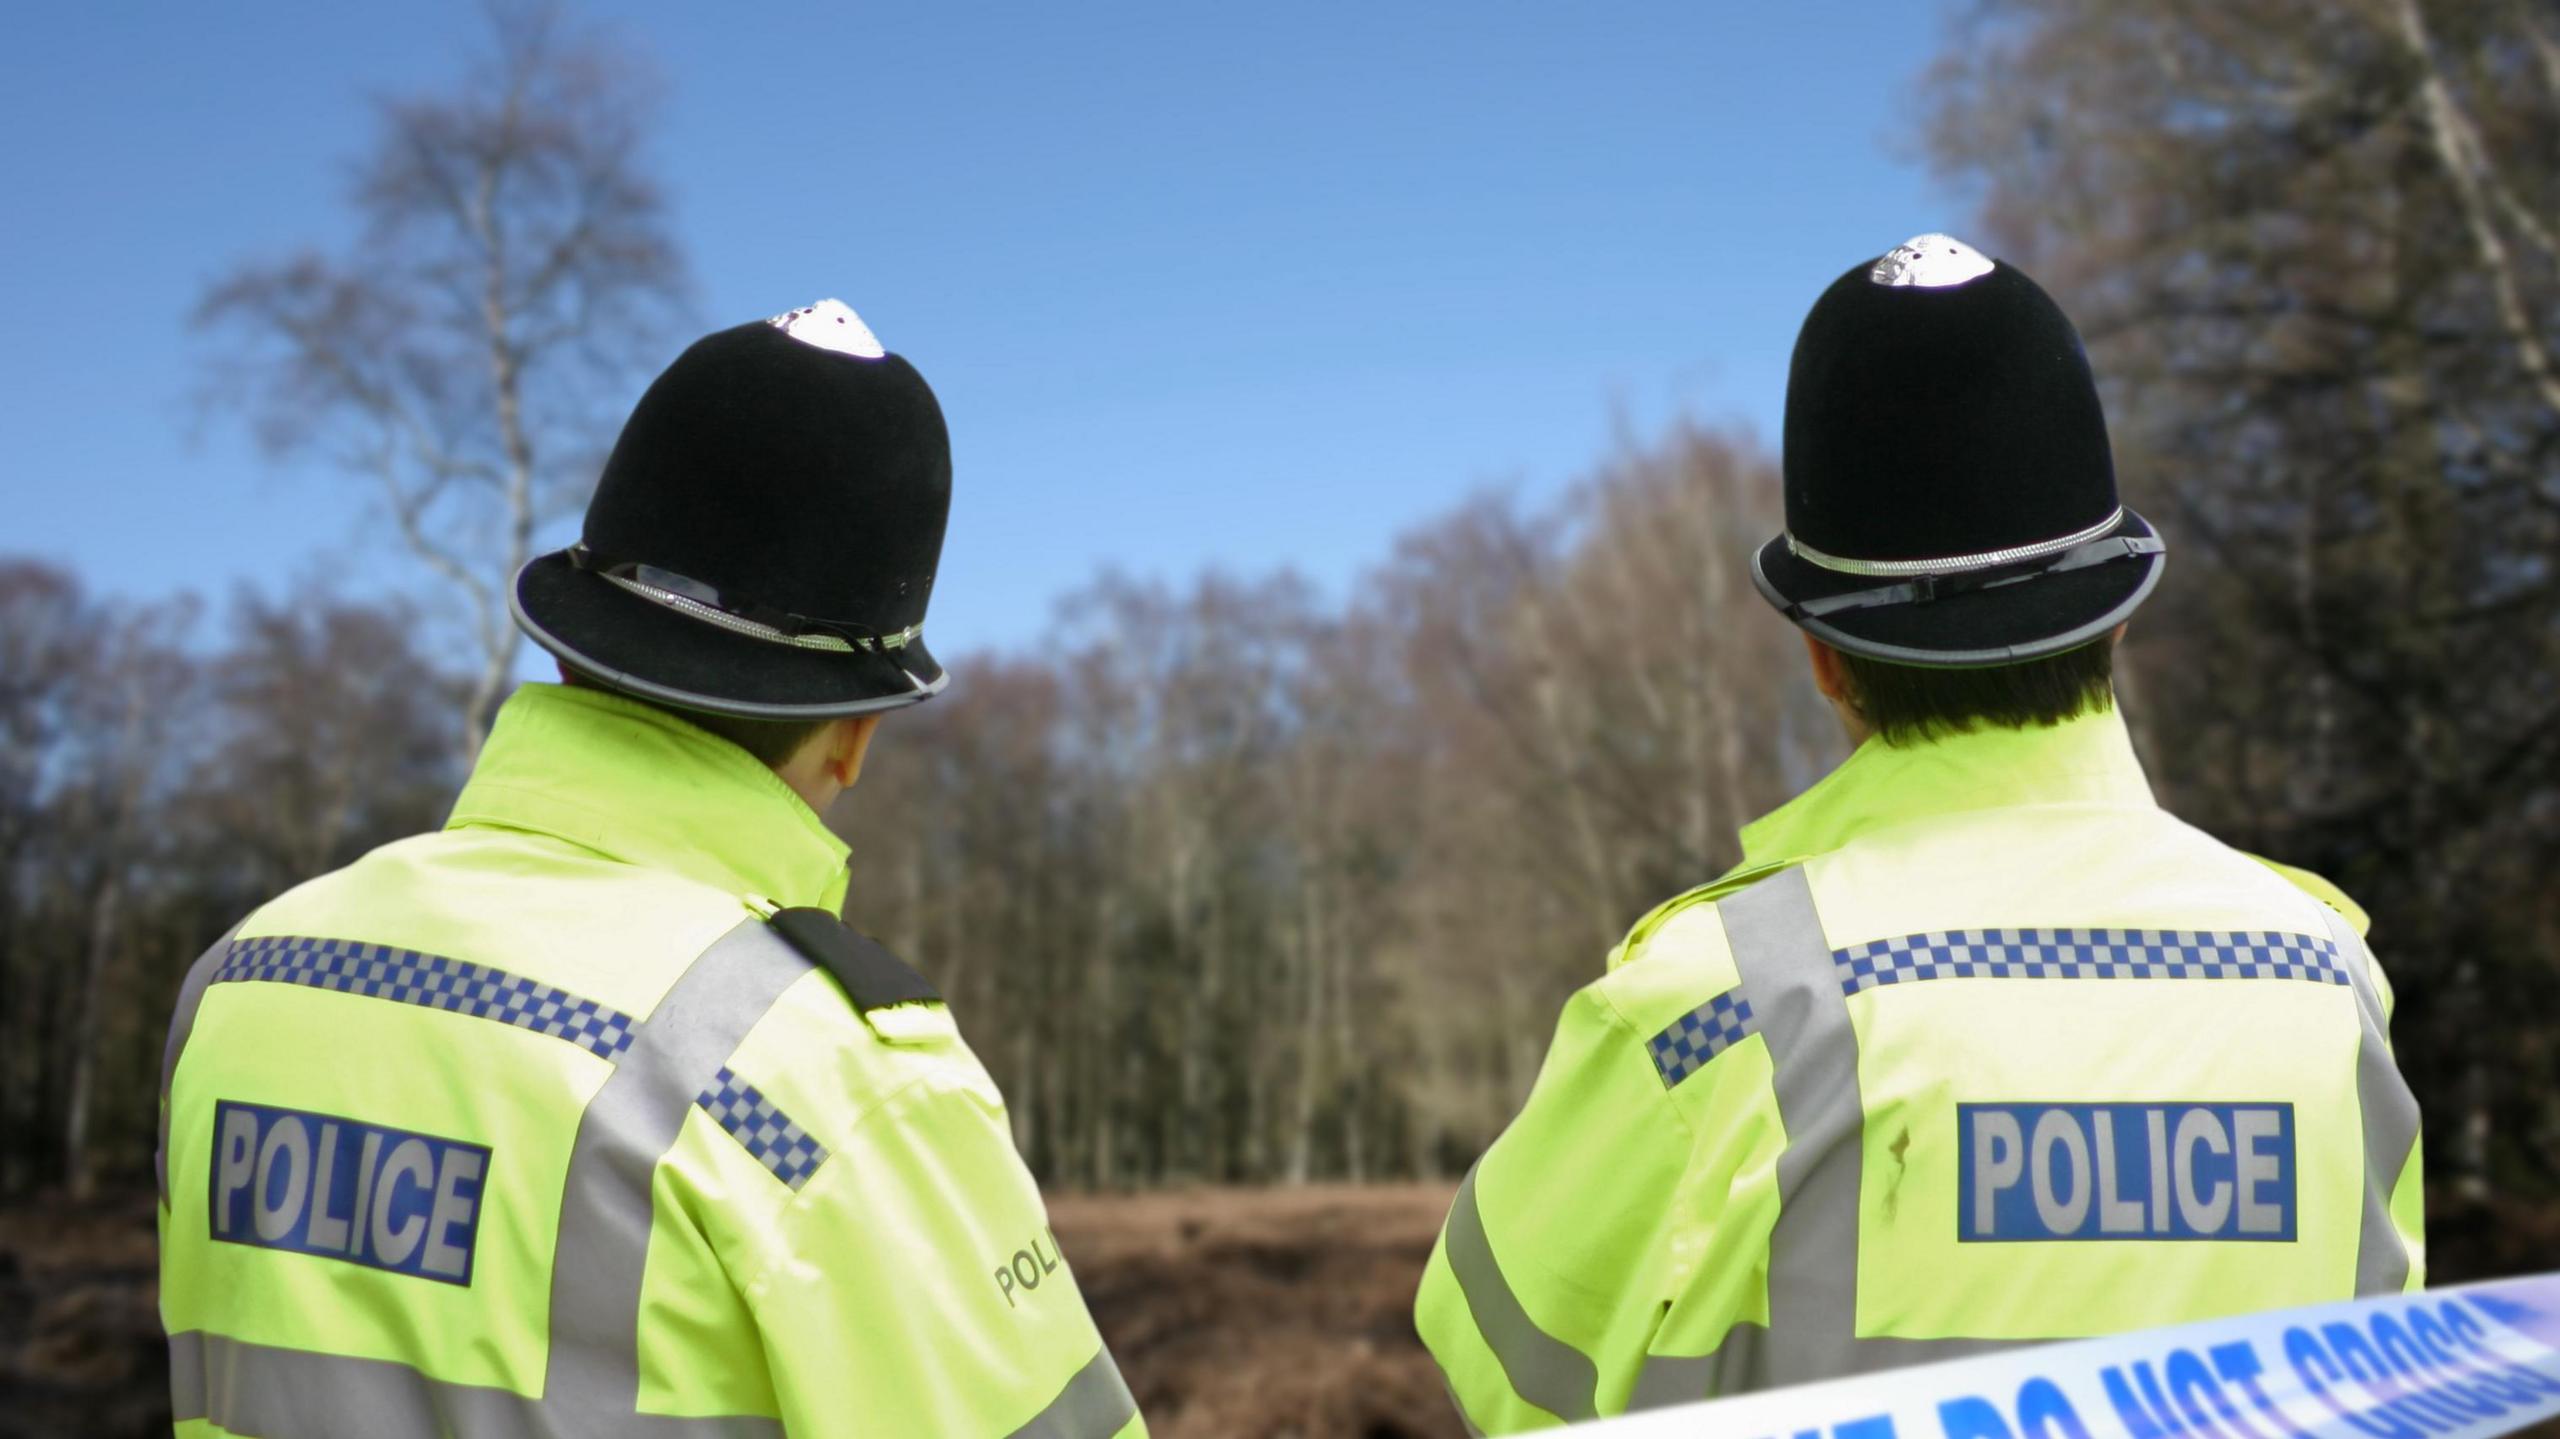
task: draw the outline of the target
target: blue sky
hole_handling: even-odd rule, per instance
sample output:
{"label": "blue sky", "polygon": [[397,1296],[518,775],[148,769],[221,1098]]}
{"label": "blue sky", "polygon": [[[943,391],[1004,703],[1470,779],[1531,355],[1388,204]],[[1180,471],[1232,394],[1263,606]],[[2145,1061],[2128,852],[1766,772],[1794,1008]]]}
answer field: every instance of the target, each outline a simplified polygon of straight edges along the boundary
{"label": "blue sky", "polygon": [[[1407,527],[1490,483],[1543,495],[1680,414],[1775,435],[1787,351],[1804,308],[1837,271],[1918,231],[1966,228],[1962,199],[1931,181],[1904,140],[1914,80],[1942,39],[1934,5],[1775,5],[590,5],[670,82],[655,152],[693,268],[704,330],[839,295],[934,382],[953,427],[958,491],[930,632],[943,654],[1034,640],[1058,597],[1109,565],[1144,577],[1295,566],[1337,595]],[[415,571],[371,528],[355,481],[268,463],[237,424],[200,420],[189,398],[205,358],[183,323],[203,282],[234,262],[343,239],[348,167],[367,135],[366,97],[431,88],[454,74],[480,20],[473,6],[54,5],[19,15],[0,65],[1,271],[12,283],[0,316],[0,550],[64,562],[103,592],[139,598],[324,574],[355,590],[414,583]]]}

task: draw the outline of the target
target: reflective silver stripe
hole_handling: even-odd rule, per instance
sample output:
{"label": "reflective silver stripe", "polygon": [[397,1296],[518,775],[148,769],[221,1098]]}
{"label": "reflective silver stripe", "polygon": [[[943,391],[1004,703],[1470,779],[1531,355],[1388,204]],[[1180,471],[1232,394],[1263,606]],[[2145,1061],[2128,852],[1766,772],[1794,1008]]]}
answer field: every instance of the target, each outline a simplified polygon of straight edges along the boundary
{"label": "reflective silver stripe", "polygon": [[548,1360],[543,1393],[547,1407],[566,1414],[630,1415],[638,1404],[638,1313],[652,1218],[652,1178],[702,1089],[789,985],[811,970],[808,962],[755,917],[730,930],[693,962],[644,1019],[632,1044],[582,1114],[564,1181],[552,1278]]}
{"label": "reflective silver stripe", "polygon": [[1766,1331],[1755,1325],[1737,1325],[1713,1353],[1694,1357],[1646,1355],[1630,1395],[1628,1412],[1666,1407],[1739,1392],[1749,1388],[1749,1371],[1765,1346]]}
{"label": "reflective silver stripe", "polygon": [[641,1439],[779,1439],[784,1431],[776,1419],[740,1416],[682,1417],[628,1414],[565,1419],[533,1398],[493,1387],[457,1384],[433,1379],[402,1363],[255,1344],[197,1330],[170,1335],[169,1352],[176,1421],[205,1420],[234,1433],[273,1439],[328,1439],[359,1434],[371,1439],[437,1439],[456,1434],[476,1439],[551,1439],[565,1435],[637,1436]]}
{"label": "reflective silver stripe", "polygon": [[1790,552],[1809,563],[1837,573],[1865,576],[1938,575],[1989,569],[2057,553],[2105,536],[2124,519],[2125,511],[2120,506],[2104,520],[2081,531],[2049,540],[1975,554],[1907,560],[1864,560],[1829,555],[1797,540],[1790,532],[1784,537]]}
{"label": "reflective silver stripe", "polygon": [[2412,1259],[2389,1214],[2392,1194],[2420,1133],[2420,1108],[2389,1051],[2387,1027],[2368,949],[2343,918],[2323,906],[2324,916],[2341,955],[2357,999],[2360,1027],[2357,1078],[2366,1178],[2356,1265],[2356,1293],[2360,1296],[2397,1293],[2406,1288]]}
{"label": "reflective silver stripe", "polygon": [[1588,1355],[1537,1327],[1510,1289],[1492,1252],[1475,1195],[1476,1170],[1471,1168],[1455,1198],[1445,1231],[1446,1255],[1478,1330],[1504,1370],[1513,1390],[1523,1399],[1569,1422],[1596,1418],[1597,1367]]}
{"label": "reflective silver stripe", "polygon": [[[1709,1355],[1693,1357],[1646,1355],[1629,1403],[1630,1412],[1698,1401],[1766,1387],[1769,1340],[1768,1330],[1756,1324],[1740,1324]],[[1967,1357],[2023,1346],[2022,1342],[1972,1339],[1907,1339],[1872,1337],[1852,1341],[1850,1372],[1870,1372]]]}
{"label": "reflective silver stripe", "polygon": [[1772,1062],[1774,1092],[1786,1142],[1775,1166],[1780,1208],[1770,1239],[1769,1284],[1770,1328],[1778,1337],[1751,1366],[1753,1387],[1778,1386],[1857,1372],[1856,1295],[1864,1111],[1857,1068],[1858,1047],[1834,961],[1802,867],[1782,871],[1717,904],[1742,983]]}
{"label": "reflective silver stripe", "polygon": [[183,1422],[208,1418],[209,1407],[206,1388],[205,1349],[208,1343],[230,1343],[198,1331],[183,1331],[168,1335],[169,1372],[174,1421]]}
{"label": "reflective silver stripe", "polygon": [[256,1344],[191,1330],[169,1336],[175,1419],[206,1419],[225,1430],[275,1439],[361,1433],[386,1439],[432,1439],[455,1431],[489,1439],[541,1435],[536,1401],[504,1389],[443,1383],[399,1363]]}
{"label": "reflective silver stripe", "polygon": [[1106,1345],[1073,1376],[1057,1397],[1034,1418],[1011,1433],[1008,1439],[1111,1439],[1136,1416],[1138,1406]]}
{"label": "reflective silver stripe", "polygon": [[168,1163],[169,1107],[175,1070],[204,998],[241,925],[237,924],[191,965],[183,981],[164,1044],[159,1094],[158,1139],[155,1151],[155,1167],[161,1207],[169,1206]]}

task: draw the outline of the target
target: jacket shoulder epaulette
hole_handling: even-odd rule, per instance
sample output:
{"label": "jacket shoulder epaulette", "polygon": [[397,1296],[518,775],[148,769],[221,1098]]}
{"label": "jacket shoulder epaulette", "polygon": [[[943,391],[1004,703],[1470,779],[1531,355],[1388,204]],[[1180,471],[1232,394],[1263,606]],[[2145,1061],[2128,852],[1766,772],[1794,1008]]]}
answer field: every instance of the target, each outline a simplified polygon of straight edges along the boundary
{"label": "jacket shoulder epaulette", "polygon": [[866,1014],[895,1006],[941,1002],[941,996],[928,980],[873,939],[857,931],[827,910],[809,907],[780,908],[767,920],[775,933],[834,979],[857,1010]]}
{"label": "jacket shoulder epaulette", "polygon": [[1641,918],[1609,956],[1607,969],[1614,970],[1637,955],[1647,940],[1671,919],[1684,910],[1728,897],[1782,870],[1801,863],[1801,859],[1789,859],[1737,870],[1667,900]]}
{"label": "jacket shoulder epaulette", "polygon": [[2266,867],[2342,916],[2360,938],[2369,932],[2370,920],[2365,910],[2329,880],[2318,874],[2250,853],[2247,857]]}

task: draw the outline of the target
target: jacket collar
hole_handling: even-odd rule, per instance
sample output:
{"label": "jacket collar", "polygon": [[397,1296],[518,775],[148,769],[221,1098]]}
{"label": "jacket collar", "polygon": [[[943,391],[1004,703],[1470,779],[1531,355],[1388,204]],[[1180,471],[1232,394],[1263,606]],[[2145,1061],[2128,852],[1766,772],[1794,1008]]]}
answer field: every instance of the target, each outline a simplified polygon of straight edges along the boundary
{"label": "jacket collar", "polygon": [[1788,804],[1741,828],[1743,859],[1736,872],[1792,863],[1836,849],[1872,831],[1932,815],[2027,805],[2076,804],[2153,808],[2158,806],[2119,712],[2112,707],[2055,725],[2015,729],[1991,727],[1900,748],[1869,738],[1847,760]]}
{"label": "jacket collar", "polygon": [[507,700],[452,813],[447,828],[491,826],[551,835],[626,863],[669,871],[744,897],[767,898],[781,905],[840,909],[847,886],[848,847],[778,775],[743,750],[666,713],[608,691],[528,682]]}

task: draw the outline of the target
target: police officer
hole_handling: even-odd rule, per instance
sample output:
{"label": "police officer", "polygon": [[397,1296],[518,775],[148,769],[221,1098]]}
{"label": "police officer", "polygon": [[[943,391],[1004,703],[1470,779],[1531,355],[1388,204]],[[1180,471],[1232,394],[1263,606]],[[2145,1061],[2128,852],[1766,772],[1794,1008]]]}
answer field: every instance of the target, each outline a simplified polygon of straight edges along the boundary
{"label": "police officer", "polygon": [[1759,591],[1805,634],[1813,675],[1858,744],[1839,769],[1744,831],[1741,867],[1647,915],[1568,1005],[1527,1105],[1463,1183],[1419,1293],[1418,1324],[1471,1424],[1491,1433],[2050,1340],[2417,1287],[2422,1271],[2417,1109],[2387,1046],[2390,993],[2362,940],[2362,912],[2319,878],[2234,851],[2159,809],[2112,701],[2111,643],[2162,573],[2162,540],[2118,499],[2100,405],[2076,331],[2025,273],[1932,234],[1850,269],[1813,306],[1793,354],[1784,429],[1785,531],[1754,557]]}
{"label": "police officer", "polygon": [[922,376],[833,301],[702,338],[646,390],[610,455],[577,545],[528,564],[511,593],[518,624],[562,662],[564,685],[525,685],[505,706],[444,831],[390,845],[262,906],[190,971],[168,1042],[163,1111],[162,1298],[180,1433],[406,1436],[1131,1435],[1145,1432],[1013,1148],[1002,1100],[926,981],[835,917],[847,891],[847,849],[819,816],[856,779],[880,716],[945,686],[920,632],[944,534],[951,472],[944,420]]}

